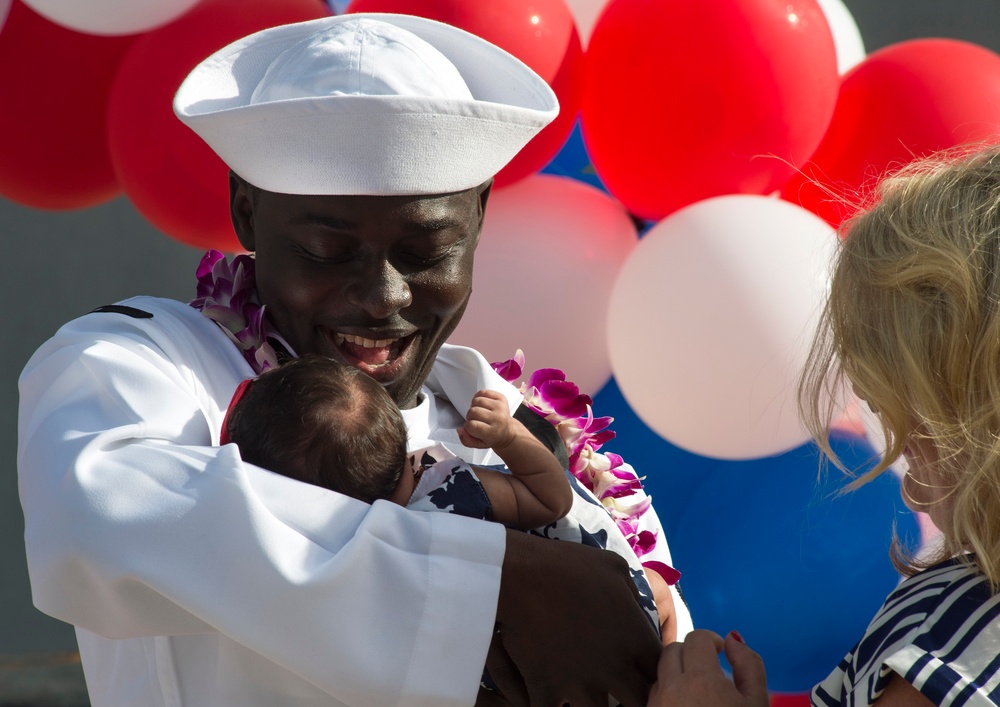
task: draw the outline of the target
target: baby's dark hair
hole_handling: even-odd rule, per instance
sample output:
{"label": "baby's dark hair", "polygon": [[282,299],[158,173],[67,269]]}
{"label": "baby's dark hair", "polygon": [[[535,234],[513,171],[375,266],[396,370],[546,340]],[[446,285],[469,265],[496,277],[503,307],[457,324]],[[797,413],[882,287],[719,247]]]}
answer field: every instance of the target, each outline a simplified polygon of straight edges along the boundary
{"label": "baby's dark hair", "polygon": [[369,503],[377,499],[390,497],[397,487],[405,466],[407,431],[397,406],[382,386],[359,370],[323,356],[307,355],[262,373],[229,411],[226,427],[231,441],[237,444],[244,461],[296,479],[324,487]]}

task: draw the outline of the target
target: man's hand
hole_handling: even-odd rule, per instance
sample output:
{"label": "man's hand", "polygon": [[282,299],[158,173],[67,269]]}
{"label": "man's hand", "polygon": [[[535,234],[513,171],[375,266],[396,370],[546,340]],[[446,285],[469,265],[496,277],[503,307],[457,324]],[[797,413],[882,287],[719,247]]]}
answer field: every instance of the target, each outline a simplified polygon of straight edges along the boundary
{"label": "man's hand", "polygon": [[497,632],[487,660],[487,669],[505,697],[515,706],[558,707],[568,702],[574,707],[606,707],[611,694],[627,707],[643,707],[655,675],[661,645],[638,601],[638,594],[624,560],[613,553],[574,543],[543,539],[508,530],[497,612]]}
{"label": "man's hand", "polygon": [[465,446],[472,448],[492,448],[498,451],[512,442],[521,424],[512,418],[507,400],[501,393],[491,390],[481,390],[474,397],[466,417],[464,428],[457,429],[460,439]]}
{"label": "man's hand", "polygon": [[[696,630],[687,635],[683,643],[674,643],[665,647],[659,663],[657,682],[650,695],[648,707],[768,707],[769,703],[764,665],[759,655],[746,646],[738,634],[730,633],[725,640],[710,631]],[[724,674],[717,656],[723,649],[733,670],[732,681]]]}

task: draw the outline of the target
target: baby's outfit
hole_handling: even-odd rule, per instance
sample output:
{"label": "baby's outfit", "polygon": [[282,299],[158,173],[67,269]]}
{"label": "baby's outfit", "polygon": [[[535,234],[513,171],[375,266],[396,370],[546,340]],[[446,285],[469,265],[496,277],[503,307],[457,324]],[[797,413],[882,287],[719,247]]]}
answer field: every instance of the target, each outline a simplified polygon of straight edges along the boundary
{"label": "baby's outfit", "polygon": [[[407,505],[414,510],[449,512],[478,519],[492,520],[492,506],[482,485],[472,468],[441,444],[410,453],[414,458],[414,469],[422,470],[414,491]],[[576,542],[616,552],[628,562],[633,580],[639,592],[641,604],[659,635],[659,622],[651,589],[645,577],[641,564],[608,512],[596,497],[571,473],[566,472],[574,493],[573,505],[566,516],[553,523],[527,531],[531,534],[557,540]],[[487,467],[506,473],[510,473],[503,465]]]}

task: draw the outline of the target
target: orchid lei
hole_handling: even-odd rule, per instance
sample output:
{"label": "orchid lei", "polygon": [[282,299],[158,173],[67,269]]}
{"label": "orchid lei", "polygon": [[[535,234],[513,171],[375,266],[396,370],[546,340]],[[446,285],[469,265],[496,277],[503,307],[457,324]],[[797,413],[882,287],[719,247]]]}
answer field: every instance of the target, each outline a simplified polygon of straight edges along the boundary
{"label": "orchid lei", "polygon": [[257,299],[254,260],[250,255],[236,255],[230,264],[221,252],[213,249],[206,252],[199,264],[197,271],[197,297],[188,304],[216,323],[241,352],[245,359],[257,374],[278,365],[276,351],[267,340],[266,321],[263,307]]}
{"label": "orchid lei", "polygon": [[[639,558],[651,551],[656,543],[655,533],[639,528],[639,519],[649,509],[651,502],[647,496],[631,502],[629,498],[642,490],[641,480],[629,468],[624,468],[622,458],[616,454],[598,452],[601,446],[616,435],[608,427],[613,420],[609,417],[593,417],[591,397],[580,393],[576,385],[566,380],[562,370],[549,368],[536,370],[520,388],[525,404],[555,426],[567,448],[570,470],[602,503]],[[203,257],[197,269],[197,298],[188,303],[218,325],[239,350],[257,374],[278,365],[276,350],[269,342],[264,307],[257,298],[254,261],[250,255],[236,255],[231,263],[218,250],[209,250]],[[512,383],[521,376],[524,366],[524,355],[519,349],[511,360],[492,364],[500,376]]]}
{"label": "orchid lei", "polygon": [[[653,550],[656,542],[655,533],[639,528],[639,519],[650,508],[651,498],[644,496],[630,503],[629,498],[642,490],[641,479],[627,467],[619,455],[599,452],[600,447],[616,435],[608,427],[614,419],[609,417],[593,417],[591,397],[580,393],[578,386],[566,380],[564,372],[558,369],[548,368],[535,371],[519,388],[526,405],[555,426],[567,448],[570,470],[602,503],[639,558]],[[512,383],[521,376],[524,366],[524,355],[519,349],[512,360],[491,364],[500,376]]]}

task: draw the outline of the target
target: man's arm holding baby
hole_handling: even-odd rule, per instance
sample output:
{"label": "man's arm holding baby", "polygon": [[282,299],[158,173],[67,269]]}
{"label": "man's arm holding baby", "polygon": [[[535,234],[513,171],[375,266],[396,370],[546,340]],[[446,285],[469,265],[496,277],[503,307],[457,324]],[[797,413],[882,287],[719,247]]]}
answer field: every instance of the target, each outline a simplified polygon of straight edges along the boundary
{"label": "man's arm holding baby", "polygon": [[511,475],[477,467],[476,472],[490,500],[493,510],[493,520],[516,528],[527,529],[543,526],[565,516],[573,504],[573,493],[560,462],[522,423],[512,417],[505,396],[494,391],[484,390],[477,393],[467,414],[464,428],[457,430],[462,443],[471,448],[492,448],[508,467]]}

